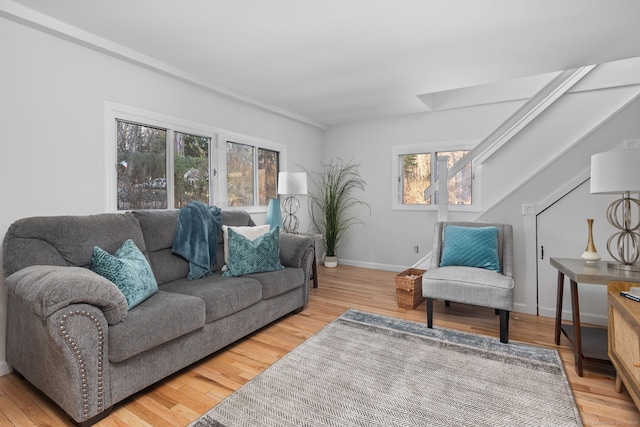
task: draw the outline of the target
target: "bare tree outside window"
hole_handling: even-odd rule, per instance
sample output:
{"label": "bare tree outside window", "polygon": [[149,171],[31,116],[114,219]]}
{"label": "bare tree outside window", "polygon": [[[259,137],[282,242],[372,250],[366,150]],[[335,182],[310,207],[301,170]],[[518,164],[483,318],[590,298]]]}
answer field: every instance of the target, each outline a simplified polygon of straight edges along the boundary
{"label": "bare tree outside window", "polygon": [[259,148],[258,151],[258,180],[259,206],[268,206],[269,199],[277,197],[277,180],[279,168],[278,159],[278,152]]}
{"label": "bare tree outside window", "polygon": [[254,199],[254,147],[249,145],[228,141],[226,146],[227,158],[227,199],[228,205],[233,207],[252,206]]}
{"label": "bare tree outside window", "polygon": [[166,169],[166,130],[118,120],[117,125],[117,197],[119,210],[136,209],[167,209],[166,181],[167,176]]}
{"label": "bare tree outside window", "polygon": [[[286,153],[285,146],[268,141],[256,140],[217,134],[215,129],[199,123],[193,123],[151,112],[130,111],[121,106],[122,111],[112,111],[115,134],[111,144],[116,143],[115,151],[107,156],[115,169],[109,171],[110,178],[115,171],[116,178],[108,181],[118,210],[183,208],[193,201],[232,207],[251,208],[266,208],[270,199],[277,197],[277,181],[281,153]],[[214,191],[220,190],[224,195],[226,186],[227,201]],[[215,171],[226,168],[227,173],[220,177]]]}
{"label": "bare tree outside window", "polygon": [[430,185],[431,181],[431,153],[424,153],[422,154],[411,154],[402,156],[403,172],[403,181],[402,204],[430,204],[430,200],[424,201],[424,189]]}
{"label": "bare tree outside window", "polygon": [[279,168],[279,152],[236,142],[227,141],[226,151],[227,165],[227,202],[229,206],[237,207],[260,206],[267,206],[269,199],[277,197],[277,179]]}
{"label": "bare tree outside window", "polygon": [[[468,205],[472,204],[472,172],[471,163],[468,163],[466,166],[448,181],[448,205]],[[450,169],[470,151],[464,150],[457,150],[459,151],[438,152],[437,156],[448,156],[447,168]],[[436,165],[435,170],[437,177],[437,167]]]}
{"label": "bare tree outside window", "polygon": [[[408,205],[428,205],[433,204],[432,198],[424,199],[424,192],[431,184],[437,180],[437,156],[449,156],[448,165],[449,169],[458,161],[467,154],[468,150],[458,150],[454,151],[408,154],[401,155],[402,173],[402,203]],[[472,205],[472,177],[471,162],[448,181],[448,189],[449,205]],[[438,201],[437,190],[433,198]]]}

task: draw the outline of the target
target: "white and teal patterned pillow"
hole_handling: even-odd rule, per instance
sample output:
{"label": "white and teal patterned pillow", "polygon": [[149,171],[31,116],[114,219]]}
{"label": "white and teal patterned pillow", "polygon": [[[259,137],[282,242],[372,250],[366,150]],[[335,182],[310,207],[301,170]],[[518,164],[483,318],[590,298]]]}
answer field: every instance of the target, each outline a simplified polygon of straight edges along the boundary
{"label": "white and teal patterned pillow", "polygon": [[461,226],[445,225],[443,238],[444,244],[441,257],[440,266],[464,266],[482,268],[494,271],[500,271],[500,263],[498,255],[498,229],[492,226],[486,227],[465,227]]}
{"label": "white and teal patterned pillow", "polygon": [[151,268],[144,255],[130,238],[112,255],[96,246],[93,248],[93,252],[90,264],[90,269],[114,283],[125,296],[129,309],[134,307],[158,291],[158,286]]}
{"label": "white and teal patterned pillow", "polygon": [[223,241],[225,266],[223,267],[223,271],[227,270],[226,269],[226,264],[228,264],[229,252],[229,245],[228,247],[229,239],[228,231],[230,227],[236,232],[246,237],[251,240],[254,240],[258,237],[266,233],[271,229],[270,225],[266,225],[256,226],[232,226],[222,225],[223,235]]}
{"label": "white and teal patterned pillow", "polygon": [[229,241],[229,254],[227,266],[227,270],[223,272],[223,276],[232,277],[253,273],[275,271],[285,269],[280,260],[279,237],[279,227],[274,227],[272,230],[252,240],[236,232],[231,228],[228,229]]}

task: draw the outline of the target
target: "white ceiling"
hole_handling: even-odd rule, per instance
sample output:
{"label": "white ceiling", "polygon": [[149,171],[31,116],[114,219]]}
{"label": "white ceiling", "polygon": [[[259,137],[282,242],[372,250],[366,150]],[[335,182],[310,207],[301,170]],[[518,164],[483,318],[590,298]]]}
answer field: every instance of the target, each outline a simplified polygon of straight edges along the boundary
{"label": "white ceiling", "polygon": [[[530,76],[620,59],[640,56],[640,1],[634,0],[185,0],[15,0],[0,0],[0,10],[26,7],[179,69],[228,92],[270,108],[306,118],[313,124],[331,125],[378,117],[423,112],[429,109],[418,97],[472,86]],[[28,19],[41,15],[33,13]]]}

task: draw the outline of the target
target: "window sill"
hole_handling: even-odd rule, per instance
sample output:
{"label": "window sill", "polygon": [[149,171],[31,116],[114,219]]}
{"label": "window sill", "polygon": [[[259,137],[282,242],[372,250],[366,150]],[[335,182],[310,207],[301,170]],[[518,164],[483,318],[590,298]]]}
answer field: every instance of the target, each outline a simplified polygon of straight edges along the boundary
{"label": "window sill", "polygon": [[[402,205],[396,204],[392,206],[392,210],[397,211],[408,211],[431,212],[438,212],[439,209],[438,205]],[[449,205],[448,210],[450,212],[480,212],[481,210],[479,206],[473,205]]]}

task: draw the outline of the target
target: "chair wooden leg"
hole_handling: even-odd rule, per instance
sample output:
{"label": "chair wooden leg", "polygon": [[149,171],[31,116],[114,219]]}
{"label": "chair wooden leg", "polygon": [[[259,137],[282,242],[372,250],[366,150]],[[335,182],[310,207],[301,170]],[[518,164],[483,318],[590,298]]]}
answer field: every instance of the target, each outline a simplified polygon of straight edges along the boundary
{"label": "chair wooden leg", "polygon": [[428,328],[433,328],[433,299],[431,298],[426,298],[426,304],[427,320],[427,324]]}
{"label": "chair wooden leg", "polygon": [[509,316],[509,311],[505,310],[497,310],[499,311],[500,319],[500,341],[503,343],[508,343]]}

